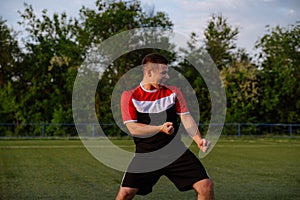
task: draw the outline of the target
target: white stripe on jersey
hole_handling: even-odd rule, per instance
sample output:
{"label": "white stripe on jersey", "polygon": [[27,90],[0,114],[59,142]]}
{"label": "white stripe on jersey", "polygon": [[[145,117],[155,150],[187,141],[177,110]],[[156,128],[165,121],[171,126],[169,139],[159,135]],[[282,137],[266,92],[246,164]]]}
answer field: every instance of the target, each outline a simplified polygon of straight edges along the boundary
{"label": "white stripe on jersey", "polygon": [[132,99],[132,101],[134,105],[138,112],[143,113],[159,113],[165,111],[174,105],[175,105],[176,95],[177,94],[173,93],[172,94],[163,98],[153,101],[139,101],[135,99]]}

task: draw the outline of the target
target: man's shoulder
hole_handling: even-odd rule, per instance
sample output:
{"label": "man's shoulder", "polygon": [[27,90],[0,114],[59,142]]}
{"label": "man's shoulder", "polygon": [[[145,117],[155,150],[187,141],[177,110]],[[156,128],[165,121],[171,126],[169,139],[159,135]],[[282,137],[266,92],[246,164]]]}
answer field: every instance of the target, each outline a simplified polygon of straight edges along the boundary
{"label": "man's shoulder", "polygon": [[171,85],[163,85],[164,90],[169,90],[173,92],[175,92],[179,91],[179,88],[177,86]]}
{"label": "man's shoulder", "polygon": [[126,90],[122,92],[122,95],[127,95],[125,96],[129,95],[130,95],[130,96],[139,91],[140,91],[140,86],[133,86],[135,87]]}

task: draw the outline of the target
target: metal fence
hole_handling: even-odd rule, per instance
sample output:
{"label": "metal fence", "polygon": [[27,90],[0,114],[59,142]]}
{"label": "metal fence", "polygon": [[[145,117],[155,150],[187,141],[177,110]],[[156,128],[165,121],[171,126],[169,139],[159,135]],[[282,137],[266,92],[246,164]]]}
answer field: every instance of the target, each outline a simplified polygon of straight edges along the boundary
{"label": "metal fence", "polygon": [[[290,136],[288,137],[300,136],[300,124],[288,124],[278,123],[274,124],[266,123],[225,123],[222,131],[222,135],[237,136],[253,135],[256,136],[264,135],[281,136]],[[207,129],[209,125],[207,124],[200,124],[200,129],[205,132]]]}
{"label": "metal fence", "polygon": [[[11,137],[11,138],[18,137],[23,137],[27,138],[32,137],[38,137],[42,138],[51,137],[78,137],[77,129],[82,128],[86,134],[84,136],[91,137],[97,137],[99,132],[99,124],[84,123],[75,125],[74,123],[28,123],[22,124],[4,123],[0,123],[0,138]],[[292,137],[300,136],[300,124],[284,124],[280,123],[276,124],[260,123],[225,123],[223,126],[222,135],[235,136],[264,136],[264,135]],[[124,133],[120,130],[116,124],[104,123],[100,125],[105,134],[109,136],[122,136]],[[202,133],[205,133],[208,129],[209,126],[222,126],[219,124],[199,124],[199,128]]]}

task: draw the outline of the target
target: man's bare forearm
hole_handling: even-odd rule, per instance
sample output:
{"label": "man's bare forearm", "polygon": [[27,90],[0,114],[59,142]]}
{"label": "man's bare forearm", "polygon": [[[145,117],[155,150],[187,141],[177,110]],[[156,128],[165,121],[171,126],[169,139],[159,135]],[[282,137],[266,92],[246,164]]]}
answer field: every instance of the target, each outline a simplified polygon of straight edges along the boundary
{"label": "man's bare forearm", "polygon": [[163,132],[167,134],[172,134],[174,130],[173,125],[171,122],[167,122],[161,125],[156,126],[154,125],[149,125],[140,123],[132,122],[128,122],[130,123],[126,123],[126,125],[129,131],[133,136],[142,137],[148,137],[156,134],[159,132]]}
{"label": "man's bare forearm", "polygon": [[210,141],[203,139],[201,135],[197,125],[194,120],[190,114],[186,114],[181,116],[181,120],[187,132],[193,139],[198,146],[201,151],[205,152],[209,149],[210,145]]}
{"label": "man's bare forearm", "polygon": [[192,137],[195,142],[198,143],[202,138],[202,137],[197,125],[194,120],[190,114],[183,114],[185,115],[181,115],[181,121],[183,124],[186,130],[190,137]]}

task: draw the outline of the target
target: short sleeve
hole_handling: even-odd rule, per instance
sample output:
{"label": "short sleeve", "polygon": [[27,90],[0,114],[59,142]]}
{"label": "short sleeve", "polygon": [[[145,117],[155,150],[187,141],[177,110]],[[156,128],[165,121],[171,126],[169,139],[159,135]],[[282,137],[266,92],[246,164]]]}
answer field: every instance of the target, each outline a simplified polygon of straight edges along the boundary
{"label": "short sleeve", "polygon": [[175,88],[176,98],[176,112],[178,115],[187,114],[189,113],[188,107],[187,106],[186,101],[181,91],[177,88]]}
{"label": "short sleeve", "polygon": [[121,110],[123,122],[125,124],[129,122],[137,122],[137,117],[136,110],[132,101],[132,92],[128,91],[126,91],[122,93],[121,100]]}

